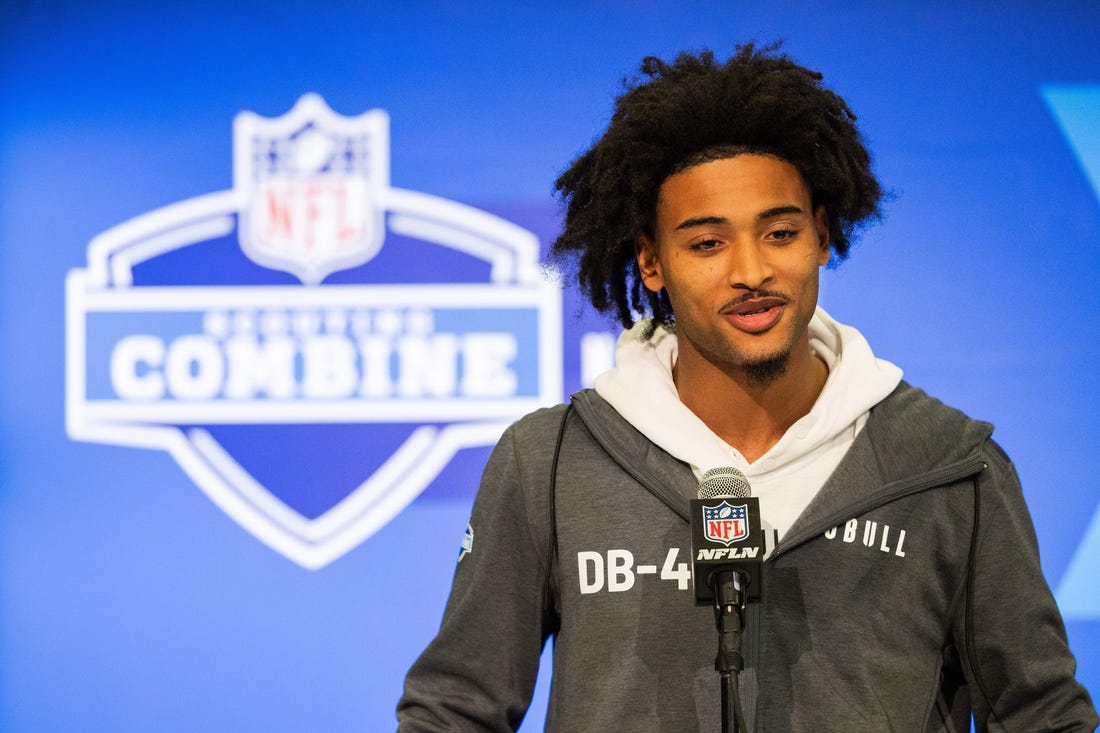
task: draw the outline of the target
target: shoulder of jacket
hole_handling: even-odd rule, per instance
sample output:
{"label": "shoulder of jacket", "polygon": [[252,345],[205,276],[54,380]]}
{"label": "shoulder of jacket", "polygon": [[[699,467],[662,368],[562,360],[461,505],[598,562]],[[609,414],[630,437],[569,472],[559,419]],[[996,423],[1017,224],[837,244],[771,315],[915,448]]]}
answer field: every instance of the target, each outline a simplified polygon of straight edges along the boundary
{"label": "shoulder of jacket", "polygon": [[924,473],[954,464],[986,461],[985,455],[989,453],[993,426],[989,423],[975,420],[903,381],[893,392],[872,409],[865,431],[884,476],[888,479],[899,479]]}
{"label": "shoulder of jacket", "polygon": [[993,425],[987,422],[973,419],[963,412],[947,405],[922,390],[902,381],[895,390],[871,410],[877,429],[895,432],[901,437],[930,440],[937,438],[945,443],[965,443],[969,448],[987,442],[993,431]]}
{"label": "shoulder of jacket", "polygon": [[566,412],[569,408],[569,404],[559,404],[537,409],[514,422],[506,431],[513,434],[517,440],[525,441],[547,436],[555,436],[560,428]]}

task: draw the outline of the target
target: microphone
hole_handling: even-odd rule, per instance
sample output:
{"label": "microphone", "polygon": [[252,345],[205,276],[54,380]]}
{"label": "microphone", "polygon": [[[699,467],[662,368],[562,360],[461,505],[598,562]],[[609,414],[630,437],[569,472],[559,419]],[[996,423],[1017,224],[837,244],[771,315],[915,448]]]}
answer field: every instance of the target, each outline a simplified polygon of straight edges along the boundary
{"label": "microphone", "polygon": [[749,483],[742,472],[731,466],[707,470],[700,480],[696,499],[691,501],[692,573],[696,605],[713,605],[719,575],[732,574],[732,583],[741,597],[740,602],[760,600],[761,596],[761,565],[764,553],[764,534],[760,522],[759,499],[752,497]]}
{"label": "microphone", "polygon": [[746,602],[761,598],[761,565],[764,547],[764,534],[760,524],[759,499],[750,496],[750,488],[745,475],[734,467],[708,469],[700,480],[696,499],[691,501],[692,575],[697,605],[713,605],[719,648],[715,659],[715,669],[721,676],[721,731],[739,733],[747,730],[738,692],[738,675],[744,666],[741,636],[744,627]]}

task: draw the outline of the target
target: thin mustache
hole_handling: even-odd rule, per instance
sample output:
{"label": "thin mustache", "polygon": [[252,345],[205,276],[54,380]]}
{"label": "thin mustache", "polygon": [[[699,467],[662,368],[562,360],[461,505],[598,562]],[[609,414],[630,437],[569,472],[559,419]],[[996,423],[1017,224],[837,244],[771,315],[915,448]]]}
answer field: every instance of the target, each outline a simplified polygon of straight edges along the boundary
{"label": "thin mustache", "polygon": [[744,302],[766,297],[782,299],[785,302],[789,302],[789,298],[784,294],[777,291],[763,290],[751,291],[741,296],[726,302],[720,309],[720,313],[723,313],[738,306]]}

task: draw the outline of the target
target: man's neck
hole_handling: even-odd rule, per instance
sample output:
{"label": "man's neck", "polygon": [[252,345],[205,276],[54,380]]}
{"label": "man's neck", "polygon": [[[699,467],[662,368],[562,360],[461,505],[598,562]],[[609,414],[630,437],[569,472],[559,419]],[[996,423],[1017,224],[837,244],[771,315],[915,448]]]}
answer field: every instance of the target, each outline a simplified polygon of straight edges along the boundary
{"label": "man's neck", "polygon": [[821,392],[828,375],[828,369],[824,362],[811,352],[807,343],[792,353],[786,370],[773,380],[764,381],[740,368],[720,369],[695,353],[681,351],[674,373],[676,385],[681,401],[715,433],[752,463],[773,447],[792,425],[811,410]]}

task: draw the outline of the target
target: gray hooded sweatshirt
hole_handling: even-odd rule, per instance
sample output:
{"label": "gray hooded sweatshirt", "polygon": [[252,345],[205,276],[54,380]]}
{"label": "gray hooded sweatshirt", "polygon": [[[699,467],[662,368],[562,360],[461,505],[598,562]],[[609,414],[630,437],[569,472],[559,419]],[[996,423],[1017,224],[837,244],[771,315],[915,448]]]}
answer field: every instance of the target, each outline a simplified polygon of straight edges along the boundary
{"label": "gray hooded sweatshirt", "polygon": [[[741,699],[751,731],[966,731],[971,713],[978,731],[1093,731],[1098,721],[1088,694],[1074,679],[1075,666],[1057,608],[1041,573],[1034,532],[1013,467],[990,437],[991,426],[970,419],[904,383],[877,405],[839,465],[762,565],[763,600],[749,606],[744,640],[746,667],[740,676]],[[694,606],[690,577],[688,506],[698,483],[690,467],[650,442],[593,391],[581,391],[570,404],[536,412],[509,428],[492,454],[472,513],[473,545],[459,565],[439,633],[410,671],[398,710],[401,731],[512,731],[520,724],[531,696],[543,644],[553,638],[554,670],[546,730],[576,732],[719,731],[719,687],[713,664],[717,643],[711,608]]]}

